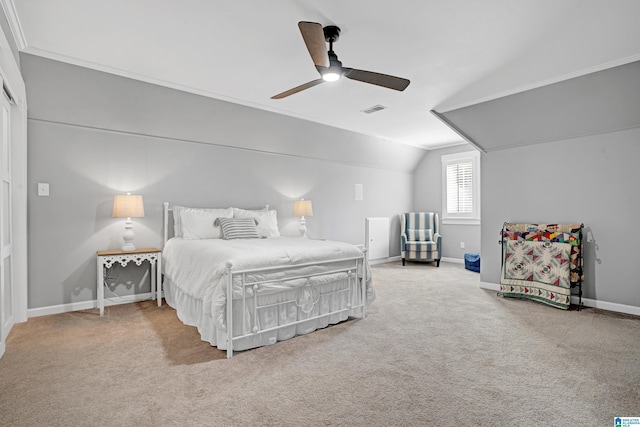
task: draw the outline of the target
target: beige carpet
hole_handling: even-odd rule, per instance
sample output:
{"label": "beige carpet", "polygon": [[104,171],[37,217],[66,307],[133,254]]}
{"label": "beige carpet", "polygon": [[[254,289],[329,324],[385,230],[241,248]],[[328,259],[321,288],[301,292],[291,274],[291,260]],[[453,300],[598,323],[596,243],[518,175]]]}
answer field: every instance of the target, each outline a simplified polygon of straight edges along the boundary
{"label": "beige carpet", "polygon": [[496,293],[478,289],[479,274],[465,270],[462,265],[443,262],[440,266],[412,263],[403,268],[399,262],[373,266],[377,298],[366,319],[350,321],[270,346],[240,353],[226,361],[224,353],[202,342],[194,328],[183,326],[169,307],[158,308],[152,301],[109,307],[103,319],[93,310],[35,318],[15,326],[7,340],[7,350],[0,362],[0,425],[33,426],[234,426],[238,425],[319,426],[611,426],[615,416],[640,416],[640,318],[590,309],[563,311],[531,302],[499,298]]}

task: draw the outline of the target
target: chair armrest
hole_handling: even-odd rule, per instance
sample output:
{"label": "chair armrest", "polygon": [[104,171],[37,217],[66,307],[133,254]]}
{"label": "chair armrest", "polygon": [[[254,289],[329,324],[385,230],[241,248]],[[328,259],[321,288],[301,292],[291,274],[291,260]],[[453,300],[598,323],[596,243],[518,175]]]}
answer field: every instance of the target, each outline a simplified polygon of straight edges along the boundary
{"label": "chair armrest", "polygon": [[435,233],[434,236],[434,240],[435,240],[437,244],[438,252],[440,255],[441,257],[442,253],[442,235],[438,234],[440,233]]}
{"label": "chair armrest", "polygon": [[401,250],[405,250],[402,248],[404,248],[408,240],[408,238],[405,232],[404,231],[401,235]]}

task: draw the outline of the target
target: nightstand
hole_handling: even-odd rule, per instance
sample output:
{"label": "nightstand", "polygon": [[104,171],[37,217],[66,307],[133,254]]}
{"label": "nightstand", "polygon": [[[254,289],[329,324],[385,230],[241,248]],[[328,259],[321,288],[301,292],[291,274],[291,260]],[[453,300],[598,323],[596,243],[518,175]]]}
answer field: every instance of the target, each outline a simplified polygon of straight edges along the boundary
{"label": "nightstand", "polygon": [[132,260],[137,266],[141,266],[145,260],[149,263],[151,282],[151,291],[152,299],[157,299],[158,306],[161,306],[161,296],[162,292],[161,277],[161,250],[156,248],[145,248],[131,251],[115,250],[109,250],[97,251],[97,297],[100,316],[104,315],[104,277],[105,269],[110,268],[117,262],[124,268]]}

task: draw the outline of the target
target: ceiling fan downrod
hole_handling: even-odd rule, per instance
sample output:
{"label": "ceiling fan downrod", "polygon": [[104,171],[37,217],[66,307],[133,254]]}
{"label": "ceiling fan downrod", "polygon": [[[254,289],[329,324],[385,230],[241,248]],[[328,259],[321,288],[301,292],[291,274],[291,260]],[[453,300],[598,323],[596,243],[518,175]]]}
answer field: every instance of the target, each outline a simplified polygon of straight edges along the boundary
{"label": "ceiling fan downrod", "polygon": [[329,43],[328,57],[330,65],[325,71],[321,72],[322,78],[326,81],[337,81],[344,73],[342,66],[342,62],[338,60],[338,58],[333,49],[333,43],[338,41],[341,29],[335,25],[324,26],[323,30],[325,41]]}

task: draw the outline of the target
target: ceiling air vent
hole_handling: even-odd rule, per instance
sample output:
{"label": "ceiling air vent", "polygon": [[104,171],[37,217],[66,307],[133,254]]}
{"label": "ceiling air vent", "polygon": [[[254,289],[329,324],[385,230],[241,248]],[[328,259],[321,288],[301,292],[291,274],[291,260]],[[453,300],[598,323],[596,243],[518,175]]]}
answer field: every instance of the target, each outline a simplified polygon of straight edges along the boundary
{"label": "ceiling air vent", "polygon": [[369,114],[377,112],[385,109],[389,107],[387,107],[379,104],[361,111],[364,113]]}

